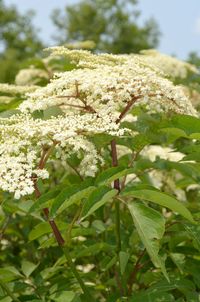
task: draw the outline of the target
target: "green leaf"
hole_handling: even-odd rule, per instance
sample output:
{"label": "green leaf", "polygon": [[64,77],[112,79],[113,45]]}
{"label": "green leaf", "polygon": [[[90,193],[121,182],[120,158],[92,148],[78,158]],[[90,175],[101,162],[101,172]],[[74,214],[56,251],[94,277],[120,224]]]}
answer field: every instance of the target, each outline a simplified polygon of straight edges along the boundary
{"label": "green leaf", "polygon": [[159,191],[154,190],[156,189],[151,190],[139,189],[137,191],[137,187],[133,187],[135,188],[128,188],[121,193],[124,196],[132,196],[136,198],[153,202],[162,206],[170,209],[175,212],[179,213],[181,215],[185,218],[194,223],[196,223],[195,222],[189,210],[180,202],[173,197]]}
{"label": "green leaf", "polygon": [[200,225],[194,225],[188,224],[184,224],[184,227],[187,232],[189,235],[193,240],[195,248],[197,248],[200,252]]}
{"label": "green leaf", "polygon": [[91,193],[89,197],[85,202],[83,206],[82,215],[81,221],[93,213],[99,208],[109,201],[116,195],[118,191],[114,189],[111,189],[105,186],[103,186],[98,188]]}
{"label": "green leaf", "polygon": [[46,234],[51,233],[51,228],[48,222],[44,222],[40,223],[33,228],[33,229],[29,234],[29,240],[31,241],[36,239]]}
{"label": "green leaf", "polygon": [[12,298],[8,297],[5,297],[1,299],[0,297],[0,302],[12,302],[13,301]]}
{"label": "green leaf", "polygon": [[175,126],[177,128],[179,128],[186,132],[186,134],[199,133],[200,133],[200,119],[196,117],[187,115],[175,115],[172,119],[171,124]]}
{"label": "green leaf", "polygon": [[58,292],[50,296],[52,297],[50,297],[53,301],[58,302],[72,302],[75,297],[75,293],[71,291],[61,291],[63,292]]}
{"label": "green leaf", "polygon": [[138,233],[150,257],[152,261],[155,266],[161,268],[163,275],[168,279],[167,273],[165,267],[163,259],[158,255],[159,249],[159,240],[163,237],[165,229],[165,221],[162,215],[158,212],[142,204],[135,202],[131,202],[128,206]]}
{"label": "green leaf", "polygon": [[184,130],[177,128],[165,128],[161,129],[161,132],[165,133],[167,137],[167,141],[170,143],[175,141],[177,139],[181,137],[185,137],[186,138],[188,137],[185,132]]}
{"label": "green leaf", "polygon": [[[103,252],[107,252],[112,253],[110,252],[114,251],[114,246],[111,245],[104,242],[99,242],[101,243],[96,243],[91,245],[87,247],[84,247],[83,245],[82,249],[74,253],[76,259],[84,257],[93,256],[98,254],[103,251]],[[73,254],[72,255],[73,257]]]}
{"label": "green leaf", "polygon": [[129,253],[128,253],[121,251],[120,250],[119,256],[120,270],[122,275],[124,274],[128,261],[130,256]]}
{"label": "green leaf", "polygon": [[38,265],[39,264],[35,264],[29,261],[25,260],[23,260],[21,268],[22,268],[22,271],[26,277],[29,277],[37,267]]}
{"label": "green leaf", "polygon": [[55,198],[60,192],[60,188],[56,188],[52,190],[51,191],[44,194],[39,198],[37,200],[31,207],[29,210],[29,213],[31,213],[42,208],[45,203],[53,198]]}
{"label": "green leaf", "polygon": [[60,193],[55,199],[52,204],[50,211],[50,217],[52,217],[59,213],[60,213],[71,205],[78,202],[89,195],[95,188],[96,187],[90,186],[91,182],[90,180],[88,181],[86,181],[80,184],[76,184],[66,188],[60,192]]}
{"label": "green leaf", "polygon": [[117,179],[124,176],[135,172],[135,169],[131,168],[127,169],[124,169],[124,167],[113,167],[104,171],[100,174],[98,176],[95,183],[99,185],[105,185],[109,184],[116,179]]}
{"label": "green leaf", "polygon": [[16,279],[20,279],[18,278],[23,276],[20,273],[15,267],[11,266],[8,266],[4,268],[0,268],[0,279],[5,282],[9,282]]}
{"label": "green leaf", "polygon": [[133,298],[128,301],[131,302],[175,302],[175,300],[172,294],[164,292],[165,293],[156,292],[156,291],[151,293],[147,292],[144,293],[142,292],[138,294],[135,294]]}
{"label": "green leaf", "polygon": [[200,153],[194,152],[195,153],[191,153],[185,156],[184,157],[182,160],[185,161],[191,160],[199,162],[200,160]]}
{"label": "green leaf", "polygon": [[[52,231],[50,224],[47,222],[42,222],[35,226],[29,234],[29,240],[32,241],[42,236],[53,232]],[[58,227],[60,231],[65,230],[68,226],[68,224],[62,221],[59,221],[57,224]]]}
{"label": "green leaf", "polygon": [[49,119],[54,116],[58,116],[63,115],[63,111],[59,108],[61,107],[55,106],[50,107],[48,108],[43,111],[44,119],[46,119],[44,120]]}
{"label": "green leaf", "polygon": [[185,256],[184,254],[174,253],[170,253],[170,256],[172,260],[178,268],[181,273],[183,273],[183,271],[185,263]]}

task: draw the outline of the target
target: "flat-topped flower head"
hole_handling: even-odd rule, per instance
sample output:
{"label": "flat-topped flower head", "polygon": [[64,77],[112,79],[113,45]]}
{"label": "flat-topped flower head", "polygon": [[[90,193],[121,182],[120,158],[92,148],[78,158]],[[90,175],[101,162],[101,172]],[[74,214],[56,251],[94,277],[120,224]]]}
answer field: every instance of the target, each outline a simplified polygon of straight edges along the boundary
{"label": "flat-topped flower head", "polygon": [[153,49],[149,50],[145,50],[141,51],[142,56],[143,54],[143,59],[146,63],[151,64],[155,66],[164,72],[164,73],[172,78],[179,78],[183,79],[187,77],[189,73],[197,74],[199,72],[195,65],[182,61],[174,57],[159,53],[159,52]]}
{"label": "flat-topped flower head", "polygon": [[[117,119],[125,106],[132,101],[135,105],[140,105],[145,106],[148,111],[171,111],[188,114],[196,114],[189,100],[185,95],[182,88],[175,85],[161,74],[158,69],[146,64],[140,56],[94,55],[87,51],[77,50],[63,50],[65,54],[71,54],[71,58],[87,58],[91,63],[91,68],[81,66],[80,68],[57,74],[47,86],[39,89],[28,95],[27,100],[20,105],[20,110],[27,111],[43,110],[53,106],[60,106],[64,112],[74,111],[79,112],[95,112],[100,115],[109,113],[113,113],[113,119]],[[62,52],[62,48],[57,49]]]}
{"label": "flat-topped flower head", "polygon": [[[125,129],[120,129],[120,123],[133,106],[141,106],[150,112],[175,112],[196,115],[196,112],[189,100],[185,95],[182,88],[175,85],[167,79],[163,75],[157,68],[143,61],[143,56],[114,55],[106,54],[96,55],[87,51],[77,50],[69,50],[65,48],[59,47],[53,50],[55,55],[64,54],[77,64],[77,68],[70,71],[57,73],[49,84],[28,94],[25,100],[19,106],[20,114],[0,120],[0,189],[15,193],[16,198],[33,192],[35,179],[48,177],[48,172],[41,160],[44,150],[55,151],[48,153],[52,160],[60,160],[63,164],[74,152],[80,159],[79,171],[81,175],[94,176],[97,171],[99,164],[103,162],[90,138],[96,134],[102,133],[117,136],[124,135]],[[40,118],[34,119],[32,113],[39,110],[45,110],[54,106],[59,107],[60,115],[45,119]],[[131,131],[127,135],[135,135]]]}

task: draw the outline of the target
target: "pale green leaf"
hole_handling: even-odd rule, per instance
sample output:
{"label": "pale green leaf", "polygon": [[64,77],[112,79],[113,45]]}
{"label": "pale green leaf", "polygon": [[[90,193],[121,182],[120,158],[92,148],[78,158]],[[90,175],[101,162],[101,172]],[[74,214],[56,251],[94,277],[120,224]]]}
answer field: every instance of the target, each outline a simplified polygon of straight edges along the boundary
{"label": "pale green leaf", "polygon": [[128,203],[128,207],[132,216],[135,226],[142,241],[151,259],[155,266],[160,268],[167,279],[168,279],[167,273],[165,267],[163,259],[159,255],[159,240],[163,237],[165,229],[165,221],[162,215],[158,212],[153,209],[146,206],[142,204],[135,202]]}
{"label": "pale green leaf", "polygon": [[29,277],[37,267],[38,265],[39,264],[35,264],[29,261],[25,260],[23,260],[21,267],[22,271],[26,277]]}
{"label": "pale green leaf", "polygon": [[135,169],[131,168],[124,169],[124,167],[113,167],[104,171],[100,174],[98,176],[95,183],[99,185],[106,185],[112,182],[116,179],[120,178],[126,175],[131,174],[135,172]]}
{"label": "pale green leaf", "polygon": [[168,194],[158,191],[154,190],[144,189],[141,190],[136,187],[132,188],[129,188],[123,191],[122,194],[124,196],[131,196],[140,199],[149,201],[160,205],[164,207],[166,207],[177,213],[181,215],[185,218],[194,223],[196,223],[195,222],[190,212],[184,205],[184,204],[180,202],[173,197],[168,195]]}

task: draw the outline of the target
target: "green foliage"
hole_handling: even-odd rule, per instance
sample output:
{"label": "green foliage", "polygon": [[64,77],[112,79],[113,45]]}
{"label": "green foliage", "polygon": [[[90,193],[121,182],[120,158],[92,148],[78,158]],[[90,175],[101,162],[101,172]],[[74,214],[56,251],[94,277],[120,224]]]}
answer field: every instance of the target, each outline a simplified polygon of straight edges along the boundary
{"label": "green foliage", "polygon": [[[0,296],[2,301],[66,301],[89,301],[86,295],[82,294],[79,286],[63,255],[54,238],[51,227],[39,212],[45,207],[50,207],[50,219],[54,216],[60,231],[66,240],[66,248],[69,249],[79,275],[85,284],[90,284],[88,295],[92,295],[92,299],[98,301],[127,301],[131,302],[150,301],[198,301],[200,280],[198,267],[200,246],[199,231],[199,192],[193,190],[195,197],[186,189],[191,183],[199,183],[200,166],[198,162],[189,163],[173,162],[169,160],[158,158],[153,162],[138,155],[127,169],[127,162],[132,159],[128,157],[122,161],[119,157],[119,166],[105,169],[99,172],[95,180],[88,178],[83,180],[72,170],[54,173],[55,183],[50,189],[48,183],[41,184],[41,190],[44,192],[39,199],[13,201],[11,195],[5,195],[1,208],[2,248],[0,256],[1,265],[0,274]],[[144,117],[135,123],[135,129],[147,137],[146,144],[151,141],[165,145],[173,142],[174,147],[188,155],[199,151],[198,139],[193,141],[193,134],[200,134],[199,120],[194,117],[176,115],[167,119],[161,116]],[[179,177],[175,184],[187,193],[187,204],[180,201],[164,186],[159,190],[153,186],[149,177],[145,177],[152,169],[165,173],[179,173]],[[115,234],[115,210],[113,205],[116,201],[120,202],[121,220],[121,250],[117,253]],[[120,179],[121,184],[134,173],[138,178],[137,183],[132,184],[128,182],[126,186],[119,195],[112,185],[116,179]],[[172,141],[168,129],[178,129]],[[139,149],[132,145],[132,151],[137,153]],[[78,161],[71,158],[71,164],[75,165]],[[108,163],[110,154],[108,153],[104,158]],[[126,136],[120,141],[120,145],[124,144]],[[97,148],[102,149],[97,138]],[[166,279],[162,279],[162,272]],[[65,176],[59,177],[64,172]]]}
{"label": "green foliage", "polygon": [[[197,302],[200,296],[200,275],[199,271],[200,231],[199,185],[200,177],[200,123],[198,117],[174,114],[147,114],[142,107],[128,112],[134,116],[134,122],[123,122],[122,125],[131,131],[118,138],[103,133],[94,135],[91,139],[103,160],[95,177],[84,177],[79,171],[80,157],[75,154],[65,159],[63,165],[51,161],[47,163],[51,178],[35,183],[35,194],[14,201],[12,194],[0,192],[0,301],[7,302],[15,301],[56,302],[86,302],[90,301],[111,302],[123,301],[134,302],[152,301],[157,302]],[[70,34],[72,40],[91,39],[97,43],[97,48],[115,52],[135,51],[155,45],[154,26],[150,25],[140,28],[130,18],[126,1],[83,1],[75,6],[66,8],[69,19],[69,31],[64,38]],[[30,82],[42,86],[47,84],[55,71],[71,70],[76,67],[65,59],[58,57],[51,59],[34,59],[22,64],[24,69],[32,65],[40,71],[46,72],[47,78],[32,77]],[[17,106],[24,98],[23,94],[18,93],[13,95],[5,95],[12,98],[11,102],[0,104],[1,118],[15,115]],[[22,49],[27,42],[34,43],[35,35],[28,22],[27,34],[32,40],[19,41],[13,46],[8,30],[4,33],[5,45],[10,44],[4,55],[8,55],[11,49]],[[47,120],[65,113],[57,106],[33,112],[33,118]],[[167,155],[157,154],[154,160],[147,156],[147,149],[153,146],[158,146],[165,150],[171,148]],[[183,160],[172,160],[168,154],[173,151],[182,152]],[[111,157],[111,141],[115,140],[117,147],[117,160]],[[18,20],[18,13],[14,9],[9,11],[8,20]],[[55,22],[59,28],[63,28],[64,21],[56,15]],[[129,8],[134,9],[136,1],[129,1]],[[38,49],[30,45],[32,52],[23,56],[31,55]],[[25,25],[27,21],[23,17],[19,26]],[[11,57],[10,62],[17,61],[15,56]],[[1,1],[2,11],[6,10]],[[135,40],[131,40],[129,36],[134,36]],[[114,27],[117,21],[119,28]],[[79,32],[77,26],[83,28]],[[91,32],[91,27],[97,29]],[[103,33],[107,39],[102,39]],[[139,42],[135,42],[139,36]]]}
{"label": "green foliage", "polygon": [[158,240],[159,240],[163,237],[165,229],[165,221],[162,215],[158,212],[142,204],[137,203],[133,202],[128,205],[129,209],[133,218],[134,223],[144,245],[151,258],[151,259],[155,266],[160,268],[167,279],[169,280],[164,264],[163,259],[158,256],[159,246]]}
{"label": "green foliage", "polygon": [[57,40],[62,44],[71,41],[78,41],[91,40],[95,42],[98,50],[100,50],[115,53],[125,53],[138,52],[142,49],[153,48],[157,45],[159,33],[157,23],[152,19],[148,20],[141,28],[137,23],[139,12],[135,7],[137,1],[133,0],[126,1],[122,0],[115,1],[111,0],[107,1],[97,0],[94,1],[90,0],[84,0],[70,6],[67,6],[64,13],[59,10],[55,10],[52,16],[55,25],[59,30],[59,36],[57,36]]}
{"label": "green foliage", "polygon": [[3,0],[0,0],[0,33],[1,47],[2,49],[0,55],[1,72],[0,73],[0,82],[13,82],[15,76],[18,70],[20,69],[22,62],[39,52],[43,47],[42,43],[38,37],[37,32],[32,23],[32,19],[34,15],[34,13],[30,11],[24,15],[20,14],[14,6],[6,6]]}

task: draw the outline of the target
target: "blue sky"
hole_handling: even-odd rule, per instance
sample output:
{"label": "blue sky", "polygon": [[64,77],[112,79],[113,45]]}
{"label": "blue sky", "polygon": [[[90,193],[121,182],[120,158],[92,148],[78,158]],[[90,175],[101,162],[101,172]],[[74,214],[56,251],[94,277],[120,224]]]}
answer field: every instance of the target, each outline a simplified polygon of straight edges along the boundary
{"label": "blue sky", "polygon": [[[139,0],[137,8],[141,11],[140,24],[150,17],[154,17],[158,22],[162,35],[160,41],[159,50],[167,54],[173,54],[183,59],[187,57],[188,53],[192,51],[197,51],[200,56],[200,0]],[[40,35],[47,44],[53,45],[54,43],[51,37],[56,32],[49,17],[53,8],[58,8],[62,9],[67,4],[73,4],[78,0],[4,0],[7,5],[13,4],[17,6],[18,10],[24,13],[25,12],[30,9],[34,9],[36,12],[35,23],[38,28],[40,28]]]}

